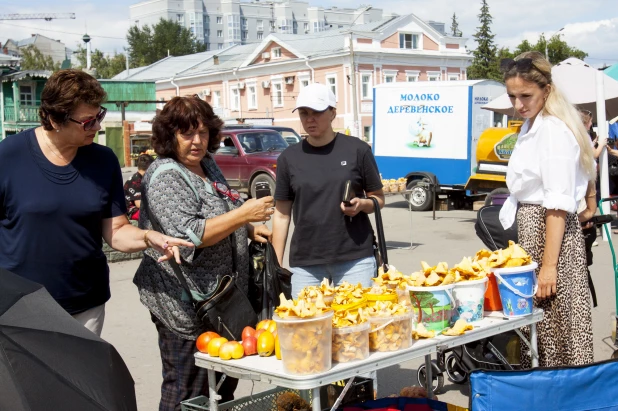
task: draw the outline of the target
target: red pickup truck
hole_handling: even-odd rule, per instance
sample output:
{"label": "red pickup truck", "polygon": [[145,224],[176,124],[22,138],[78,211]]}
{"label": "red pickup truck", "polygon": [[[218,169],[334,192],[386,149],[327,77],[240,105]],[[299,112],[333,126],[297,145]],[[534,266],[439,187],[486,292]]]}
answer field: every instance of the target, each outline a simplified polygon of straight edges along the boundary
{"label": "red pickup truck", "polygon": [[245,128],[243,129],[225,129],[221,131],[222,138],[221,146],[214,156],[216,162],[222,171],[231,188],[247,193],[250,197],[255,197],[255,187],[258,182],[268,182],[273,195],[275,188],[277,158],[288,145],[286,141],[277,131],[262,129]]}

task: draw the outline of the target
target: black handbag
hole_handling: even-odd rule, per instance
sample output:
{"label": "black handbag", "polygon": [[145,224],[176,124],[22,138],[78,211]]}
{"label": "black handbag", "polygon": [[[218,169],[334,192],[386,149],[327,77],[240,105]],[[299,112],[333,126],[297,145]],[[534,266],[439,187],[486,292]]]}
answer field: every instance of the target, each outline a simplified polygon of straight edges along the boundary
{"label": "black handbag", "polygon": [[264,243],[252,241],[249,246],[249,252],[252,263],[249,284],[249,298],[257,315],[259,320],[271,318],[275,307],[280,304],[280,295],[283,294],[286,299],[292,299],[291,288],[291,279],[292,273],[288,270],[280,266],[274,248],[270,242]]}
{"label": "black handbag", "polygon": [[[376,259],[376,271],[375,276],[377,276],[379,268],[382,267],[384,272],[389,271],[388,260],[386,242],[384,234],[383,221],[382,223],[381,212],[378,200],[374,196],[368,197],[374,202],[374,216],[376,224],[376,229],[373,235],[373,241],[374,255]],[[376,231],[377,233],[377,239],[376,236]]]}

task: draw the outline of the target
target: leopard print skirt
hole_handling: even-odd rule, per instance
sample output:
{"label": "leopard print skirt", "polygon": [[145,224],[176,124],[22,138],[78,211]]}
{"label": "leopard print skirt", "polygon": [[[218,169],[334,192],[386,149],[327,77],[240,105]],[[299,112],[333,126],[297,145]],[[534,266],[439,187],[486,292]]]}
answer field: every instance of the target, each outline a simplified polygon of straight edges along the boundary
{"label": "leopard print skirt", "polygon": [[[583,234],[576,214],[568,213],[566,217],[566,225],[557,268],[557,294],[548,299],[534,299],[534,306],[544,309],[544,319],[537,324],[539,363],[541,367],[580,365],[592,363],[594,361],[590,288],[588,284],[586,258]],[[536,274],[538,276],[544,252],[546,226],[545,222],[546,210],[541,205],[521,204],[517,214],[519,243],[539,265]],[[530,350],[522,343],[521,365],[525,368],[531,368]],[[529,327],[525,327],[522,332],[529,338]]]}

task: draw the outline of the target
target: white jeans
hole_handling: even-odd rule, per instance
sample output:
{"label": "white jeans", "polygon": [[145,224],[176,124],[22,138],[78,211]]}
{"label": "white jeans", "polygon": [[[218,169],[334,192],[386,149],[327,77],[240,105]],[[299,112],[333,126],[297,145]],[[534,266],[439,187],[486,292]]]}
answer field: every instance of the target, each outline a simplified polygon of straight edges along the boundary
{"label": "white jeans", "polygon": [[100,337],[102,331],[105,315],[105,304],[101,305],[71,316],[85,327]]}

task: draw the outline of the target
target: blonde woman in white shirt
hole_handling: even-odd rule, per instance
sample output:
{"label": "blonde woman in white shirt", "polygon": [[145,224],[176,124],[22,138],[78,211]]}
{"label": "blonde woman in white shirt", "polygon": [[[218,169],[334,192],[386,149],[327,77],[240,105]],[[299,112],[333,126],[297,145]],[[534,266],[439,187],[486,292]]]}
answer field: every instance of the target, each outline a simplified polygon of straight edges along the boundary
{"label": "blonde woman in white shirt", "polygon": [[[504,228],[511,227],[517,217],[519,242],[539,265],[537,272],[538,284],[535,305],[545,310],[544,320],[538,324],[539,366],[560,366],[593,363],[593,348],[590,294],[583,235],[577,215],[578,204],[585,196],[589,182],[595,179],[595,163],[589,137],[583,125],[578,112],[564,97],[552,81],[550,64],[539,52],[526,52],[513,59],[502,59],[501,67],[509,96],[516,112],[526,120],[510,159],[507,174],[507,184],[511,194],[499,216]],[[530,353],[522,350],[522,365],[530,367]]]}

